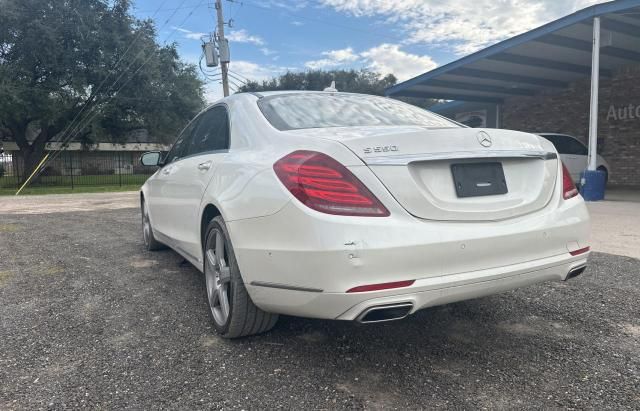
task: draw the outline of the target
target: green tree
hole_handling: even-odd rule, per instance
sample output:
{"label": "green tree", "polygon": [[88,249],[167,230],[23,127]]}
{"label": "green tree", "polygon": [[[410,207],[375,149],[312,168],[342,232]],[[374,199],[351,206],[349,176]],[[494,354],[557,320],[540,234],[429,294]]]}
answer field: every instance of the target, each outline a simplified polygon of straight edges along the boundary
{"label": "green tree", "polygon": [[378,95],[384,95],[385,88],[392,86],[396,83],[396,78],[392,74],[382,77],[377,73],[372,72],[368,70],[333,70],[329,71],[315,70],[300,72],[289,72],[260,83],[252,81],[241,87],[239,91],[250,92],[281,90],[313,90],[320,91],[329,86],[333,80],[336,82],[336,87],[339,91]]}
{"label": "green tree", "polygon": [[132,129],[146,128],[152,134],[167,140],[204,105],[202,83],[194,66],[182,63],[179,59],[175,44],[162,46],[156,42],[156,32],[152,21],[135,19],[130,12],[130,0],[0,0],[0,129],[5,129],[18,146],[24,158],[26,171],[31,171],[42,157],[47,142],[67,128],[74,118],[85,119],[86,125],[75,138],[85,142],[107,137],[116,142]]}
{"label": "green tree", "polygon": [[[396,84],[397,80],[393,74],[383,75],[364,69],[362,70],[333,70],[329,71],[313,70],[301,72],[289,72],[262,82],[250,81],[239,89],[239,91],[248,92],[273,91],[280,90],[322,90],[330,85],[332,81],[336,81],[336,88],[340,91],[376,95],[385,95],[385,89]],[[426,109],[436,104],[439,100],[408,97],[397,97],[397,99]]]}

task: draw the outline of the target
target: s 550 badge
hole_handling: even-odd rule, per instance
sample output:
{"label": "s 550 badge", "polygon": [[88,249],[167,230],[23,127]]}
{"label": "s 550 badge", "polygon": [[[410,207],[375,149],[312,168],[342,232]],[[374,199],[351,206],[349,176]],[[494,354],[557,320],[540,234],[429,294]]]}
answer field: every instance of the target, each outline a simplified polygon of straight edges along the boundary
{"label": "s 550 badge", "polygon": [[399,151],[399,150],[398,146],[394,145],[389,145],[391,146],[386,146],[366,147],[364,148],[364,152],[365,154],[378,153],[391,152],[395,152]]}

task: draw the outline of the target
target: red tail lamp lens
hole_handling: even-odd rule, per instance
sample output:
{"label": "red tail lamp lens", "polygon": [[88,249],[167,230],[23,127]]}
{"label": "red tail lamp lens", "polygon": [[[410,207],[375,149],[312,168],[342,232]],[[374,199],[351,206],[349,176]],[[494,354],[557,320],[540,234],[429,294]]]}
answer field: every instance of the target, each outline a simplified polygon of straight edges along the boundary
{"label": "red tail lamp lens", "polygon": [[353,293],[375,291],[384,290],[388,289],[401,288],[410,286],[414,284],[415,280],[409,280],[405,281],[401,281],[375,284],[359,286],[349,289],[346,293]]}
{"label": "red tail lamp lens", "polygon": [[572,198],[578,195],[579,193],[568,170],[562,162],[563,174],[563,196],[565,200]]}
{"label": "red tail lamp lens", "polygon": [[390,216],[389,212],[375,196],[344,166],[332,158],[322,153],[311,151],[296,151],[277,161],[274,165],[274,170],[277,176],[284,185],[300,202],[317,211],[335,215],[382,217]]}

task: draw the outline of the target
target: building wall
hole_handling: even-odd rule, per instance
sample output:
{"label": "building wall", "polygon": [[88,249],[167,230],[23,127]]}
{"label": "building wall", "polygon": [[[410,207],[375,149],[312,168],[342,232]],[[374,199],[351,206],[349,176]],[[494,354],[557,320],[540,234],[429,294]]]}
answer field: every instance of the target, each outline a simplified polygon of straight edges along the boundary
{"label": "building wall", "polygon": [[[600,82],[598,139],[599,143],[599,152],[610,163],[610,184],[640,186],[640,65],[619,70],[611,79],[602,78]],[[502,109],[502,128],[506,128],[531,132],[554,132],[574,135],[587,144],[589,126],[590,80],[586,79],[571,85],[567,90],[530,97],[514,97],[506,100]]]}

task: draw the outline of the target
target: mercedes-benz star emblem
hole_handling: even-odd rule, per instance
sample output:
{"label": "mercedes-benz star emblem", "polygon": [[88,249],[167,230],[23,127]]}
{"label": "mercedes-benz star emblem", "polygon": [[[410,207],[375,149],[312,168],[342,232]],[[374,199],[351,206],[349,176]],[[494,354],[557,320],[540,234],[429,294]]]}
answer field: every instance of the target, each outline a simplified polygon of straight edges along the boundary
{"label": "mercedes-benz star emblem", "polygon": [[484,147],[491,147],[492,145],[492,140],[488,133],[484,132],[485,131],[480,131],[477,135],[477,139],[480,144]]}

